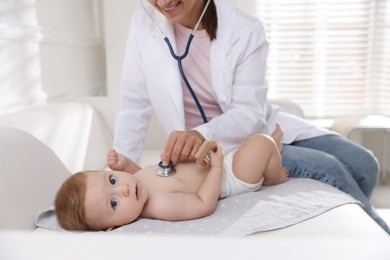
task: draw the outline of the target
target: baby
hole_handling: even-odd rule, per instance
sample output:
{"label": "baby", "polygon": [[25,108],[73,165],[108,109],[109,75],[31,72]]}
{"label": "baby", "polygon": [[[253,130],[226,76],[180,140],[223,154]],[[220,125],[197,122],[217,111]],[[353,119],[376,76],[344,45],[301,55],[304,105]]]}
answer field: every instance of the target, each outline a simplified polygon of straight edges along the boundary
{"label": "baby", "polygon": [[128,173],[126,168],[135,163],[112,149],[108,154],[108,166],[114,171],[85,171],[74,174],[65,181],[56,196],[55,201],[56,214],[59,224],[64,228],[70,230],[111,230],[116,227],[131,223],[139,217],[172,221],[196,219],[209,215],[215,210],[218,200],[225,197],[258,190],[264,185],[275,185],[288,180],[287,171],[282,165],[280,152],[282,148],[281,138],[283,133],[278,124],[271,138],[265,135],[259,134],[252,136],[239,148],[230,152],[225,157],[220,143],[216,142],[216,149],[210,151],[208,165],[203,168],[192,162],[180,163],[176,166],[176,174],[169,177],[161,177],[155,174],[159,165],[148,166],[133,174]]}

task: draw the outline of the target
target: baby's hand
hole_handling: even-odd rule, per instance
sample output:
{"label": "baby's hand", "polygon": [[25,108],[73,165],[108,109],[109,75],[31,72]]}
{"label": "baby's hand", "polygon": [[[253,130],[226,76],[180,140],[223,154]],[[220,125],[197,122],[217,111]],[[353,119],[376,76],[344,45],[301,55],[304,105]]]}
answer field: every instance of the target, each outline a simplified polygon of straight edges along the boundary
{"label": "baby's hand", "polygon": [[113,149],[109,151],[107,155],[107,164],[112,170],[117,171],[125,171],[125,170],[127,166],[127,161],[126,157],[121,154],[118,153]]}
{"label": "baby's hand", "polygon": [[221,142],[215,141],[216,145],[216,150],[214,151],[210,151],[210,163],[211,167],[223,167],[224,153],[224,152],[220,143]]}

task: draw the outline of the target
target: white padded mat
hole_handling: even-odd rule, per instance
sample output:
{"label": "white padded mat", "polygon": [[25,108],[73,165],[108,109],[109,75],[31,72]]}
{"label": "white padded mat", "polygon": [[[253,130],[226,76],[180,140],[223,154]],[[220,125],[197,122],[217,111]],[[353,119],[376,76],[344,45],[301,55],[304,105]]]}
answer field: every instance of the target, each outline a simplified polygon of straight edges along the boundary
{"label": "white padded mat", "polygon": [[[173,222],[147,219],[140,219],[130,224],[118,228],[110,232],[153,234],[175,234],[216,236],[220,235],[227,236],[245,236],[260,232],[268,231],[282,228],[296,224],[319,215],[333,208],[349,203],[360,203],[350,196],[328,185],[309,179],[290,179],[288,182],[274,186],[264,186],[257,192],[247,193],[232,197],[220,200],[216,209],[212,215],[202,218],[194,220]],[[41,213],[37,218],[36,222],[37,226],[57,231],[68,232],[60,228],[55,218],[54,210],[51,206],[47,211]]]}

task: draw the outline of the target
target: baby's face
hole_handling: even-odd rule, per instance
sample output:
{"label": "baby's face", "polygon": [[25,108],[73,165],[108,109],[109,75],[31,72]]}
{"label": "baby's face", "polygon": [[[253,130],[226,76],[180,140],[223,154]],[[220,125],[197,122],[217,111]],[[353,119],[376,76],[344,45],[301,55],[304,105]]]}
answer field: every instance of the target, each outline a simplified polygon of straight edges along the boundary
{"label": "baby's face", "polygon": [[130,223],[140,216],[148,197],[148,193],[140,181],[131,174],[125,172],[111,171],[103,171],[99,172],[88,172],[87,174],[86,191],[84,205],[85,203],[85,213],[88,224],[95,228],[103,230],[106,229],[124,225]]}

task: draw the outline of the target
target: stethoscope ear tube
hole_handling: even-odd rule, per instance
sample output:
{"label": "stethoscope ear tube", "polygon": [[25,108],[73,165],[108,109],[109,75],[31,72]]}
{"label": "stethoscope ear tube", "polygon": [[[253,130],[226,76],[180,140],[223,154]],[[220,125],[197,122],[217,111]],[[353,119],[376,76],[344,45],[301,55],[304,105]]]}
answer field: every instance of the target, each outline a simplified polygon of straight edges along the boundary
{"label": "stethoscope ear tube", "polygon": [[208,121],[203,109],[199,101],[188,80],[185,74],[182,64],[182,60],[188,55],[192,40],[196,31],[204,15],[210,2],[210,0],[208,0],[196,25],[193,31],[190,35],[188,39],[184,53],[180,56],[175,53],[172,46],[170,41],[156,22],[146,9],[144,5],[142,0],[140,0],[143,8],[156,27],[163,37],[165,42],[167,43],[169,50],[172,56],[178,63],[178,67],[182,78],[186,86],[195,102],[198,109],[200,113],[204,123],[207,123]]}
{"label": "stethoscope ear tube", "polygon": [[[162,36],[164,40],[167,44],[170,52],[172,56],[178,63],[178,67],[182,78],[185,84],[194,100],[205,124],[208,122],[207,118],[201,105],[187,78],[184,71],[182,64],[182,60],[188,55],[191,43],[194,37],[196,31],[205,13],[210,2],[210,0],[208,0],[202,12],[198,21],[188,39],[184,53],[180,56],[175,53],[169,39],[168,38],[146,9],[143,3],[143,0],[140,0],[142,7]],[[170,161],[168,165],[162,165],[162,161],[158,164],[159,168],[155,171],[157,175],[163,177],[167,177],[171,176],[175,174],[175,170],[172,169],[173,163]]]}
{"label": "stethoscope ear tube", "polygon": [[195,102],[200,113],[202,117],[204,123],[207,123],[208,121],[204,111],[198,99],[189,82],[185,74],[182,64],[182,60],[188,55],[190,46],[194,36],[193,34],[190,34],[186,47],[185,52],[180,56],[176,55],[170,42],[168,38],[166,36],[164,39],[167,44],[172,56],[178,63],[178,67],[182,78],[186,86]]}

